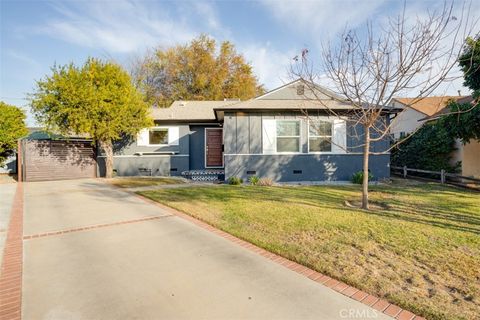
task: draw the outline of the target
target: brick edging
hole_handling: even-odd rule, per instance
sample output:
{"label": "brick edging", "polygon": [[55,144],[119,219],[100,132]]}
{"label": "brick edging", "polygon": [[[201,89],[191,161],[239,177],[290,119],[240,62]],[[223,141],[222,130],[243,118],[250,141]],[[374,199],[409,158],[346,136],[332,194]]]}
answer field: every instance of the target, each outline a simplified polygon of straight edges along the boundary
{"label": "brick edging", "polygon": [[191,222],[200,227],[216,234],[255,253],[259,254],[277,263],[318,283],[334,290],[346,296],[362,303],[398,320],[425,320],[425,318],[419,316],[407,310],[403,309],[396,305],[392,304],[385,300],[360,290],[345,283],[332,278],[274,253],[270,252],[251,243],[236,237],[196,218],[143,196],[132,191],[122,190],[123,191],[132,194],[146,202],[157,206],[168,212]]}
{"label": "brick edging", "polygon": [[22,293],[22,279],[23,257],[23,188],[22,182],[18,182],[12,206],[9,225],[7,231],[7,235],[3,255],[3,260],[0,273],[0,319],[21,319]]}

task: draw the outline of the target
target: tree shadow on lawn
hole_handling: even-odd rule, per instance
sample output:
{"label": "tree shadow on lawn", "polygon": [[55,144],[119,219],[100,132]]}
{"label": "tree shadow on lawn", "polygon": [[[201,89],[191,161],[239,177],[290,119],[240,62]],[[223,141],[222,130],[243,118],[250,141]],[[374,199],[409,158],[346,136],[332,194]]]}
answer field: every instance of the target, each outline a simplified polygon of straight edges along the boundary
{"label": "tree shadow on lawn", "polygon": [[[454,205],[457,209],[443,208],[438,206],[452,207],[452,197],[466,196],[443,187],[423,188],[414,186],[410,187],[394,188],[390,187],[386,190],[379,187],[372,188],[371,194],[374,198],[381,193],[394,195],[397,199],[382,199],[374,201],[385,202],[390,208],[386,210],[374,210],[366,211],[347,207],[344,202],[360,196],[360,186],[319,186],[297,187],[275,187],[225,186],[212,190],[208,188],[186,190],[182,188],[159,192],[153,191],[145,191],[140,193],[154,199],[165,199],[170,203],[189,201],[216,201],[221,202],[238,201],[264,201],[277,202],[281,204],[299,204],[326,210],[330,209],[335,210],[353,211],[385,218],[423,224],[453,230],[480,234],[480,218],[474,215],[471,205],[457,201]],[[435,192],[435,203],[425,204],[403,200],[401,196],[411,196],[432,198],[432,192]],[[450,197],[446,200],[442,200],[442,197]]]}

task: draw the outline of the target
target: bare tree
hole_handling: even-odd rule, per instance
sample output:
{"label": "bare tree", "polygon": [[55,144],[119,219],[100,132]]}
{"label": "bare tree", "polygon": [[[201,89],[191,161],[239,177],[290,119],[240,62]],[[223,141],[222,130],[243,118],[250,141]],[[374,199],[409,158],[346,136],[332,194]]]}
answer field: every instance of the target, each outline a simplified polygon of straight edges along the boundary
{"label": "bare tree", "polygon": [[[329,113],[363,129],[360,133],[353,133],[359,141],[356,147],[363,149],[363,171],[362,208],[368,209],[368,179],[370,155],[379,153],[371,151],[372,143],[389,138],[390,129],[395,122],[390,120],[387,114],[393,111],[389,103],[394,97],[408,93],[415,103],[430,95],[442,84],[455,79],[452,72],[462,51],[462,44],[472,26],[466,14],[469,8],[463,8],[459,17],[453,15],[453,4],[444,3],[441,10],[431,12],[424,18],[409,19],[406,15],[406,7],[398,17],[386,19],[386,23],[375,26],[369,21],[365,30],[345,30],[336,42],[330,42],[322,46],[322,68],[317,72],[307,57],[307,52],[303,50],[301,58],[295,56],[291,71],[292,76],[303,79],[305,84],[313,86],[317,79],[325,79],[333,85],[333,90],[351,104],[352,109],[343,113],[333,109],[319,96],[314,97]],[[314,94],[318,91],[312,86],[309,91]],[[388,153],[395,145],[388,149],[380,153]]]}

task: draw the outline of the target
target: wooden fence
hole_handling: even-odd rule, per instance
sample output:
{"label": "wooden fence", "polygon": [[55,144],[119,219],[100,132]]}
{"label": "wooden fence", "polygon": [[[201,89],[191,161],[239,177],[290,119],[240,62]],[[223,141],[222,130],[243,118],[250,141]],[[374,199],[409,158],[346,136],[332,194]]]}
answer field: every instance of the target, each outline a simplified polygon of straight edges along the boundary
{"label": "wooden fence", "polygon": [[[401,167],[395,166],[391,166],[392,173],[400,175],[406,178],[410,176],[411,177],[433,180],[438,181],[443,184],[449,184],[477,189],[480,189],[480,179],[446,172],[445,170],[438,171],[434,171],[419,169],[409,168],[405,166]],[[437,177],[436,179],[431,177]]]}

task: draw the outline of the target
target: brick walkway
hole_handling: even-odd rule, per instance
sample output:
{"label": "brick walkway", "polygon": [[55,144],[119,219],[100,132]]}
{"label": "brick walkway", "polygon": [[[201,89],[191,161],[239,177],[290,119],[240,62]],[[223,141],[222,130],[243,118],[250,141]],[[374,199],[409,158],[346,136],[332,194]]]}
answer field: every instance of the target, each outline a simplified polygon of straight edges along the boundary
{"label": "brick walkway", "polygon": [[22,276],[23,254],[23,187],[22,183],[18,183],[15,197],[13,203],[4,251],[3,260],[0,275],[0,319],[7,319],[12,320],[17,319],[21,319],[22,293]]}
{"label": "brick walkway", "polygon": [[320,284],[328,287],[344,295],[373,308],[389,316],[399,320],[425,320],[425,318],[418,316],[411,312],[403,309],[380,298],[362,291],[356,288],[306,267],[276,254],[272,253],[214,227],[206,223],[191,216],[137,194],[135,195],[147,202],[158,206],[170,213],[192,222],[201,227],[241,246],[247,249],[263,256],[275,262]]}

